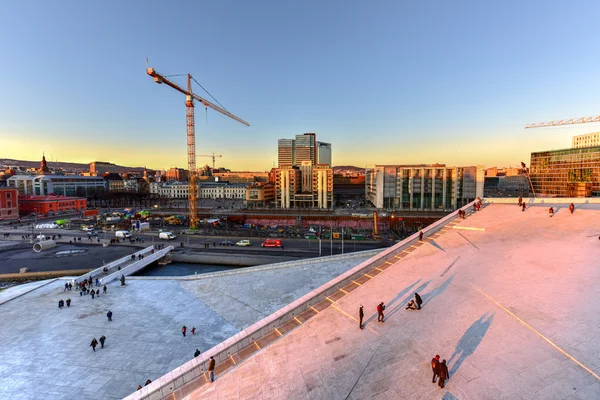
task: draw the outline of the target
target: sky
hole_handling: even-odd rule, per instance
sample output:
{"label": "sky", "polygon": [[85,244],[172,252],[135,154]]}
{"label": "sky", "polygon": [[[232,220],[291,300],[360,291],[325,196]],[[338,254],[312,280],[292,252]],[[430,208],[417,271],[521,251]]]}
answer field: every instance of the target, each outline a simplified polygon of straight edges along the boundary
{"label": "sky", "polygon": [[[318,140],[332,143],[333,164],[364,167],[379,164],[443,163],[453,165],[515,166],[529,161],[531,152],[571,147],[571,136],[600,130],[598,124],[524,130],[527,123],[600,114],[600,91],[597,16],[600,11],[600,1],[386,1],[371,2],[348,0],[314,1],[125,1],[35,0],[26,2],[3,0],[0,7],[0,158],[39,160],[44,152],[48,160],[79,162],[103,161],[159,169],[187,166],[185,96],[165,85],[157,85],[145,72],[146,56],[151,67],[183,86],[188,72],[232,113],[251,123],[248,127],[198,104],[195,110],[197,154],[222,154],[216,165],[234,170],[266,171],[277,163],[277,139],[315,131]],[[196,94],[212,100],[197,84],[193,86]],[[211,162],[209,157],[197,157],[198,166]]]}

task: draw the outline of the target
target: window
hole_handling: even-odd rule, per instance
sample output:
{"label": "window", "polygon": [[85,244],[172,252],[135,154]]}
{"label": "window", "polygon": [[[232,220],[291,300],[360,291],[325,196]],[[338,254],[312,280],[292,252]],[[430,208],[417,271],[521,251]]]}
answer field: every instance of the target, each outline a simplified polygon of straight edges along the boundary
{"label": "window", "polygon": [[11,194],[9,191],[6,195],[7,200],[8,199],[11,199]]}
{"label": "window", "polygon": [[11,215],[12,214],[12,210],[8,210],[8,215]]}

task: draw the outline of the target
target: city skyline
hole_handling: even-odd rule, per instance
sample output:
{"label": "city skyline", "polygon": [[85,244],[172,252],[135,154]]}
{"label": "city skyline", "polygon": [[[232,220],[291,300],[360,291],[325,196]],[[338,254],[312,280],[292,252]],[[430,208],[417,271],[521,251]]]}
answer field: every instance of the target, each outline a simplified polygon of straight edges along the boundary
{"label": "city skyline", "polygon": [[[499,6],[467,1],[458,6],[441,3],[436,6],[383,2],[376,7],[356,2],[284,4],[267,1],[238,5],[233,9],[223,4],[190,2],[166,9],[159,2],[123,4],[109,1],[101,5],[66,2],[59,6],[37,1],[36,6],[10,3],[3,6],[4,22],[0,26],[0,34],[14,39],[2,43],[0,50],[6,62],[0,65],[0,72],[5,78],[0,96],[0,158],[39,160],[42,151],[54,159],[87,163],[97,160],[156,169],[187,168],[184,98],[159,87],[145,74],[145,56],[151,60],[149,65],[165,75],[190,73],[232,112],[250,123],[248,128],[196,105],[196,141],[198,154],[223,154],[216,164],[234,170],[267,170],[277,164],[277,140],[312,131],[335,146],[335,165],[368,166],[378,164],[441,162],[451,165],[517,166],[521,160],[528,163],[532,152],[569,148],[573,136],[600,130],[598,125],[525,130],[526,123],[598,114],[600,102],[592,96],[600,85],[595,78],[596,55],[588,50],[593,47],[594,17],[600,6],[592,1],[568,5],[558,2],[506,2]],[[576,58],[577,63],[558,56],[557,48]],[[210,99],[197,84],[194,92]],[[197,165],[210,164],[209,159],[198,158]],[[185,77],[171,78],[181,85]]]}

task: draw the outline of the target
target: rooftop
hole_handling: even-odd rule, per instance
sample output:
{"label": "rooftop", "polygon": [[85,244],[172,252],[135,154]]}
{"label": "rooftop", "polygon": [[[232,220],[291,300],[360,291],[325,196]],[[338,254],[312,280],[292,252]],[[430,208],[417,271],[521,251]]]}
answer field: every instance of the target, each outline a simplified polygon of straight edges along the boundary
{"label": "rooftop", "polygon": [[[322,309],[295,329],[218,376],[213,384],[205,383],[185,399],[226,399],[230,398],[307,399],[563,399],[576,400],[600,398],[600,262],[598,255],[600,212],[597,206],[585,205],[570,214],[566,205],[555,205],[555,216],[549,217],[547,205],[533,206],[524,211],[514,205],[492,204],[419,244],[418,248],[346,295],[335,296],[330,307]],[[436,353],[448,361],[450,379],[443,390],[431,383],[430,361]],[[421,293],[424,303],[421,311],[404,310],[414,292]],[[377,322],[375,307],[381,300],[387,304],[385,323]],[[361,304],[365,306],[366,330],[358,329],[358,309]]]}

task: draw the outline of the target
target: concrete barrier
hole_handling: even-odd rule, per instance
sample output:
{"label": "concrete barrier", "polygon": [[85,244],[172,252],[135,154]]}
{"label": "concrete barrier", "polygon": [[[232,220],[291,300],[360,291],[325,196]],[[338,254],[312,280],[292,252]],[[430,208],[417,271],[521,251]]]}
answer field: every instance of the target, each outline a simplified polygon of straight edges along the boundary
{"label": "concrete barrier", "polygon": [[42,241],[36,242],[33,246],[33,250],[37,253],[41,252],[41,251],[53,248],[57,245],[56,244],[54,240],[44,240]]}
{"label": "concrete barrier", "polygon": [[[149,385],[129,395],[125,400],[139,400],[143,399],[156,400],[172,398],[175,391],[196,379],[202,379],[202,375],[207,371],[210,356],[214,357],[217,365],[229,359],[230,356],[247,347],[260,338],[266,335],[308,309],[313,305],[318,303],[364,274],[369,272],[382,263],[391,259],[401,252],[419,241],[419,231],[404,240],[374,256],[348,271],[319,287],[272,314],[257,322],[172,371],[155,380]],[[474,201],[430,225],[422,230],[424,237],[430,236],[458,217],[458,210],[470,211],[476,202]]]}

